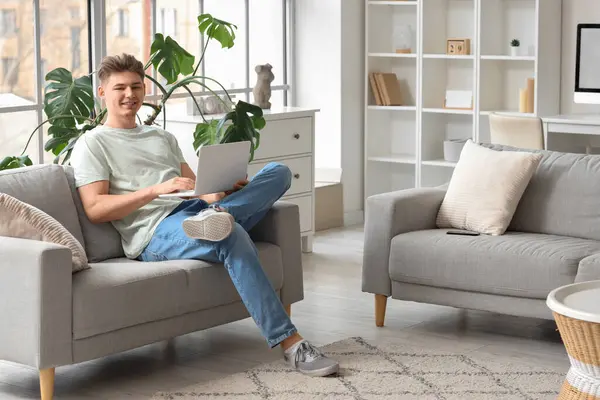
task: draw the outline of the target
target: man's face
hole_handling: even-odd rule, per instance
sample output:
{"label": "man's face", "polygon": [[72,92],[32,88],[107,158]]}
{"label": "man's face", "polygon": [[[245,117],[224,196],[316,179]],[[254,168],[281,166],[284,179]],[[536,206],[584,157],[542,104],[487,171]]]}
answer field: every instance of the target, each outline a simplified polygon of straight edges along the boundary
{"label": "man's face", "polygon": [[115,117],[135,117],[137,111],[141,108],[145,94],[145,88],[144,83],[140,76],[133,72],[120,72],[118,73],[112,73],[105,82],[102,82],[98,90],[100,97],[104,99],[109,115]]}

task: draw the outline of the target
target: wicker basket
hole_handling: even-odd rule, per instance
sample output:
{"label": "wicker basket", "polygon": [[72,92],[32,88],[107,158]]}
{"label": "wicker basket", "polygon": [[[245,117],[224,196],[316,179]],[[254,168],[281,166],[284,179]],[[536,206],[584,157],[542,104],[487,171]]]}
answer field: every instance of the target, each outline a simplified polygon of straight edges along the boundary
{"label": "wicker basket", "polygon": [[600,400],[600,280],[574,283],[557,288],[549,293],[546,303],[551,310],[570,360],[571,365],[558,398],[563,400],[570,399]]}
{"label": "wicker basket", "polygon": [[580,391],[573,386],[571,386],[567,380],[565,380],[562,387],[558,397],[556,398],[559,400],[600,400],[600,398]]}
{"label": "wicker basket", "polygon": [[562,400],[573,400],[577,399],[600,400],[600,323],[596,323],[584,321],[572,318],[553,312],[554,318],[556,322],[563,342],[569,356],[571,366],[558,398]]}

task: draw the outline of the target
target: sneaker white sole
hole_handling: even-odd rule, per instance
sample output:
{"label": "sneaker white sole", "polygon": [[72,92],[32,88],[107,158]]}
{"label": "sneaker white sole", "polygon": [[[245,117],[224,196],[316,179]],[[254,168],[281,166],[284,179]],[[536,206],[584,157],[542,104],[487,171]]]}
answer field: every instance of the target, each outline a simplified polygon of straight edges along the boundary
{"label": "sneaker white sole", "polygon": [[191,238],[210,241],[220,241],[225,239],[232,233],[235,222],[231,214],[224,212],[220,212],[209,215],[204,218],[192,217],[183,221],[183,229],[187,236]]}
{"label": "sneaker white sole", "polygon": [[330,375],[337,374],[339,370],[339,364],[336,364],[331,366],[323,368],[316,370],[302,370],[298,369],[300,372],[310,377],[325,377]]}

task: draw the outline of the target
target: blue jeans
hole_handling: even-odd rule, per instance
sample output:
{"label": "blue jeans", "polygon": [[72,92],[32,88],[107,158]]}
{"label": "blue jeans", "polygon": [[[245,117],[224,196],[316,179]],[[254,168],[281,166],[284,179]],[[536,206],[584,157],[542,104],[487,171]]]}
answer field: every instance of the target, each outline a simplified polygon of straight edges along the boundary
{"label": "blue jeans", "polygon": [[183,220],[210,206],[205,201],[198,199],[184,201],[159,224],[150,242],[139,257],[143,261],[158,261],[180,259],[194,259],[217,263],[223,263],[245,306],[266,339],[270,347],[274,347],[297,332],[260,264],[257,250],[247,232],[265,216],[275,202],[289,189],[291,182],[291,173],[288,167],[277,163],[270,163],[254,176],[244,188],[231,194],[215,204],[227,210],[234,218],[236,222],[233,232],[229,237],[219,242],[212,242],[189,238],[182,229]]}

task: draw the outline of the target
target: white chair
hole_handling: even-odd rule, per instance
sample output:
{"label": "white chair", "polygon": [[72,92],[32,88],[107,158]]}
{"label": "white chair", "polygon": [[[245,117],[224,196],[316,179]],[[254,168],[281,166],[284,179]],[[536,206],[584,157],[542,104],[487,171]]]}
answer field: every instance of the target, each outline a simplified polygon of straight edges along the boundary
{"label": "white chair", "polygon": [[512,116],[490,113],[489,118],[491,143],[527,149],[544,149],[544,137],[542,120],[538,117],[524,116]]}

